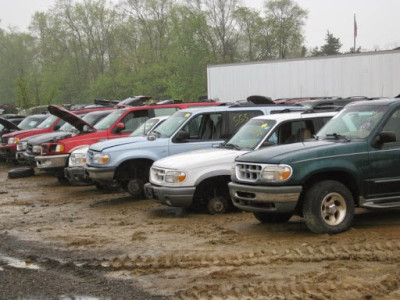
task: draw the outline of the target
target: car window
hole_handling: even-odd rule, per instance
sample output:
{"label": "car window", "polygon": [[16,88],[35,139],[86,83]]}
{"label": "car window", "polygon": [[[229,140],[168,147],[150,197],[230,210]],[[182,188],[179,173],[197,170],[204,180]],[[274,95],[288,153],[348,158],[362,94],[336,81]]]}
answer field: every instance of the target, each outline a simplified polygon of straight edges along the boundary
{"label": "car window", "polygon": [[187,139],[194,140],[213,140],[220,139],[222,122],[222,113],[206,113],[204,114],[200,114],[196,116],[187,123],[181,130],[181,131],[189,133],[189,138]]}
{"label": "car window", "polygon": [[121,132],[122,133],[129,133],[135,130],[136,129],[143,123],[148,119],[149,111],[147,110],[138,110],[128,113],[119,123],[123,123],[125,127]]}
{"label": "car window", "polygon": [[154,116],[156,117],[163,116],[167,116],[171,115],[180,109],[177,107],[170,107],[168,108],[158,108],[154,109]]}
{"label": "car window", "polygon": [[37,128],[43,129],[50,128],[51,125],[55,122],[58,117],[54,115],[49,115],[46,119],[37,126]]}
{"label": "car window", "polygon": [[231,135],[235,134],[242,125],[243,125],[252,118],[256,116],[263,115],[262,111],[256,110],[252,111],[248,110],[244,111],[231,111],[227,113],[228,126],[228,130],[230,134]]}
{"label": "car window", "polygon": [[396,136],[396,142],[400,142],[400,109],[399,109],[395,111],[394,112],[383,127],[382,131],[389,131],[393,132]]}

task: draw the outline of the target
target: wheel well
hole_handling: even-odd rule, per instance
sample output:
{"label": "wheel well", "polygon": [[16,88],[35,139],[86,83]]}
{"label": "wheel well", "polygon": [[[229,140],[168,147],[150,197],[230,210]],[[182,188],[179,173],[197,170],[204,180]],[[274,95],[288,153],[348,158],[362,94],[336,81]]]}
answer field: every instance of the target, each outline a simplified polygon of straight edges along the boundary
{"label": "wheel well", "polygon": [[299,213],[303,212],[302,211],[303,201],[306,193],[309,188],[318,182],[326,180],[334,180],[339,182],[346,186],[350,191],[353,197],[353,201],[357,207],[359,201],[358,196],[359,194],[359,190],[356,179],[350,174],[346,172],[336,171],[338,172],[333,172],[321,173],[315,174],[306,181],[303,185],[303,190],[300,196],[298,205],[295,210]]}
{"label": "wheel well", "polygon": [[123,163],[119,165],[116,171],[115,179],[119,181],[127,181],[131,179],[139,177],[140,178],[145,182],[147,182],[148,181],[149,171],[150,168],[153,163],[153,161],[149,159],[134,159],[132,160],[124,161]]}
{"label": "wheel well", "polygon": [[202,181],[197,187],[194,196],[194,202],[201,205],[207,203],[205,202],[209,197],[214,195],[214,187],[217,188],[216,192],[218,196],[222,196],[227,195],[229,196],[228,182],[230,181],[230,176],[224,175],[208,178]]}

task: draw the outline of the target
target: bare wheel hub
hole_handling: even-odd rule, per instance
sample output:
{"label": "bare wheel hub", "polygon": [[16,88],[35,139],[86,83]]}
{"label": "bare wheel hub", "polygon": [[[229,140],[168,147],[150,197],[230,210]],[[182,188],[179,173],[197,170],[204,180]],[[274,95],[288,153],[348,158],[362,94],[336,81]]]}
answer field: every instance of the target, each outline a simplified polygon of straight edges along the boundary
{"label": "bare wheel hub", "polygon": [[346,215],[347,209],[346,202],[342,195],[338,193],[328,193],[324,198],[321,204],[321,213],[322,217],[327,224],[333,226],[340,224],[344,219]]}

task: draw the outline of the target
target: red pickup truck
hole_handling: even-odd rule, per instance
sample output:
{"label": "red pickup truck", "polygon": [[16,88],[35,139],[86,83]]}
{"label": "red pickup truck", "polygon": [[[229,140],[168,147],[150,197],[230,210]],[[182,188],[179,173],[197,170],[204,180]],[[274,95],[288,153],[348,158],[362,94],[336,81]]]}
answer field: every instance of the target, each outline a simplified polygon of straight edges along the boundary
{"label": "red pickup truck", "polygon": [[[210,102],[192,102],[188,103],[158,104],[144,106],[138,106],[120,109],[116,110],[93,126],[86,123],[86,132],[73,137],[68,138],[52,143],[46,143],[42,144],[42,155],[34,157],[38,168],[42,171],[53,174],[62,182],[64,182],[64,168],[67,167],[68,159],[72,151],[80,147],[90,145],[101,141],[128,136],[134,130],[149,118],[160,116],[170,115],[178,110],[190,107],[219,105],[222,103]],[[60,107],[50,105],[49,110],[52,114],[64,119],[69,122],[85,122],[77,116]]]}

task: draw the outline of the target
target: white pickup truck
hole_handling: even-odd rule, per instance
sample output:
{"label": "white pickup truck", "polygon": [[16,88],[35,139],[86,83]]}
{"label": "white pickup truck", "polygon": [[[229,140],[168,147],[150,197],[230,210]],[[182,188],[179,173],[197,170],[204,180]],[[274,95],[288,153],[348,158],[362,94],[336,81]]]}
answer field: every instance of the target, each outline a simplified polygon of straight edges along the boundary
{"label": "white pickup truck", "polygon": [[309,139],[337,112],[308,113],[304,112],[291,112],[266,115],[255,117],[249,121],[233,136],[217,148],[198,150],[170,156],[153,162],[150,172],[150,182],[145,185],[145,193],[148,198],[157,200],[164,204],[172,207],[191,208],[197,210],[206,208],[210,214],[224,213],[233,207],[229,194],[228,183],[230,179],[232,166],[236,157],[248,152],[269,146],[299,142]]}

